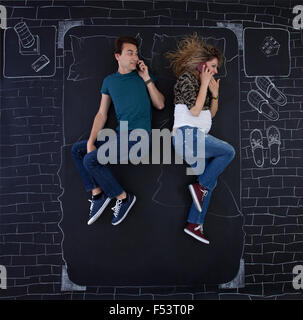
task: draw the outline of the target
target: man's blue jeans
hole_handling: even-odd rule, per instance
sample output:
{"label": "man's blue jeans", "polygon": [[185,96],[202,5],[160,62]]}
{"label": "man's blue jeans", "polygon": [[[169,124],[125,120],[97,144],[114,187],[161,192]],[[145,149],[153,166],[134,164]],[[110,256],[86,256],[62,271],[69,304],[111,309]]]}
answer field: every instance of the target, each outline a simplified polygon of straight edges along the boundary
{"label": "man's blue jeans", "polygon": [[[98,153],[98,148],[107,141],[95,141],[95,145],[97,149],[87,154],[87,140],[83,140],[75,143],[72,147],[72,157],[75,163],[81,178],[86,191],[90,191],[95,188],[100,187],[108,197],[112,198],[116,197],[122,193],[124,189],[120,185],[116,179],[112,174],[109,168],[105,165],[100,164],[97,157]],[[122,134],[130,136],[131,131],[121,133],[117,130],[117,162],[119,163],[121,157],[120,152],[120,140]],[[137,143],[137,141],[128,141],[128,152],[133,145]],[[151,142],[151,133],[149,136],[149,142]]]}
{"label": "man's blue jeans", "polygon": [[[209,134],[205,134],[205,167],[203,172],[198,177],[198,182],[208,190],[208,194],[204,197],[202,205],[202,212],[198,211],[193,202],[190,210],[187,221],[196,224],[203,224],[210,200],[212,192],[216,186],[218,177],[233,159],[235,155],[235,150],[230,144],[214,137]],[[178,145],[175,140],[177,135],[177,132],[173,138],[173,143],[176,152],[184,157],[185,153],[185,147],[188,149],[195,155],[197,154],[197,146],[199,146],[198,135],[198,128],[188,126],[184,126],[177,129],[183,140],[182,146],[184,150],[178,150]],[[193,144],[189,143],[186,139],[186,129],[192,130]]]}

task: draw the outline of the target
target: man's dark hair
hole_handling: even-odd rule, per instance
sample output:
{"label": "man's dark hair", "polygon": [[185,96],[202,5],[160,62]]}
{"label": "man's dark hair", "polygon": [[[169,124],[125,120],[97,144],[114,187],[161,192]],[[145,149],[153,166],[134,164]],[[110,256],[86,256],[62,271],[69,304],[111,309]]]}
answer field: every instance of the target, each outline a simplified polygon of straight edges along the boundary
{"label": "man's dark hair", "polygon": [[114,53],[121,54],[122,52],[122,48],[124,43],[129,43],[134,44],[138,49],[138,42],[136,38],[129,36],[121,36],[115,40],[114,47]]}

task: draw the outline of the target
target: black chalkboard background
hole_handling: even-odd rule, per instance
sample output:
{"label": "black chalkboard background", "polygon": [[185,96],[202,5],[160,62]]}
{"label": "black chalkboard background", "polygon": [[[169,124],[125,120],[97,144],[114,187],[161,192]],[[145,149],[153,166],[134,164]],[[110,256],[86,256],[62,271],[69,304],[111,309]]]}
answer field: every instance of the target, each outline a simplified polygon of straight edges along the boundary
{"label": "black chalkboard background", "polygon": [[[262,300],[302,299],[302,291],[294,288],[294,266],[303,265],[303,188],[302,151],[303,63],[302,18],[296,30],[293,24],[293,6],[302,5],[302,0],[236,0],[140,1],[124,0],[108,1],[86,0],[1,0],[7,11],[7,30],[0,30],[13,46],[9,49],[5,42],[0,53],[3,57],[0,86],[0,265],[7,269],[7,290],[0,289],[0,299],[76,299],[80,300],[163,299],[233,299]],[[104,77],[116,68],[109,44],[118,32],[131,33],[139,38],[141,56],[158,79],[158,86],[166,95],[166,108],[162,111],[153,110],[153,128],[171,128],[173,115],[172,90],[174,79],[161,53],[175,44],[175,35],[188,34],[195,30],[220,44],[225,40],[225,67],[222,71],[220,109],[213,123],[212,133],[232,144],[237,151],[236,158],[222,176],[214,194],[205,223],[205,230],[211,241],[210,246],[205,246],[184,234],[183,229],[191,201],[185,186],[193,179],[184,175],[185,165],[153,165],[147,170],[142,166],[112,167],[125,189],[135,192],[139,199],[131,215],[119,227],[111,227],[111,208],[91,227],[86,226],[90,195],[85,192],[71,158],[70,150],[73,143],[87,137],[100,102],[100,88]],[[23,21],[34,34],[40,34],[41,48],[47,50],[34,58],[35,62],[44,54],[52,61],[42,69],[28,74],[19,59],[15,64],[8,60],[14,55],[5,56],[5,50],[18,50],[17,42],[12,42],[13,28]],[[94,43],[96,50],[84,50],[92,59],[86,59],[87,66],[73,64],[72,42],[78,49],[80,37],[107,36],[106,42]],[[283,106],[274,103],[257,85],[260,76],[263,83],[269,80],[286,97],[287,103]],[[279,118],[269,119],[247,100],[252,92],[266,99]],[[279,162],[272,162],[267,130],[274,126],[280,133]],[[252,132],[259,136],[262,144],[254,153],[250,136]],[[266,56],[260,48],[267,36],[271,47]],[[111,108],[108,126],[115,126],[115,116]],[[137,187],[145,185],[148,193]],[[279,51],[272,38],[280,44]],[[102,44],[106,50],[99,55]],[[83,57],[80,49],[77,58]],[[132,181],[127,177],[133,172]]]}

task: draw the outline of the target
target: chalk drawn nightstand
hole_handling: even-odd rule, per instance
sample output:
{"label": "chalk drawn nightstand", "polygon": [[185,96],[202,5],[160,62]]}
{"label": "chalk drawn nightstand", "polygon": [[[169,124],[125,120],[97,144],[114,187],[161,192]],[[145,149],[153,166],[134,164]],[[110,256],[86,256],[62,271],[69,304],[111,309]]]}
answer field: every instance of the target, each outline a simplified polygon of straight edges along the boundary
{"label": "chalk drawn nightstand", "polygon": [[15,25],[14,28],[9,28],[5,30],[4,37],[4,67],[3,74],[5,78],[48,77],[54,76],[56,71],[56,35],[57,31],[56,27],[51,26],[39,27],[29,27],[24,23],[22,22]]}

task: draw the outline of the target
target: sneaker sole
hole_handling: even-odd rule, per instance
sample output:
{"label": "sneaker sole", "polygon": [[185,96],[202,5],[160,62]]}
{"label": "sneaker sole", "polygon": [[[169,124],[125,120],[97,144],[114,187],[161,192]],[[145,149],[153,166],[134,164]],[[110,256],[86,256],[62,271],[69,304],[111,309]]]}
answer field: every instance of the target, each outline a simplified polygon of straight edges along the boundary
{"label": "sneaker sole", "polygon": [[102,206],[92,218],[90,219],[89,220],[87,224],[90,225],[94,223],[101,215],[111,200],[109,197],[104,203]]}
{"label": "sneaker sole", "polygon": [[193,201],[197,210],[200,212],[202,212],[202,209],[198,199],[194,190],[193,186],[191,185],[189,185],[189,190],[193,199]]}
{"label": "sneaker sole", "polygon": [[186,229],[184,229],[185,233],[189,234],[190,235],[201,242],[206,243],[204,244],[209,244],[209,241],[205,239],[199,237],[193,233],[189,231]]}
{"label": "sneaker sole", "polygon": [[126,217],[128,213],[134,204],[136,200],[136,199],[135,195],[134,198],[131,204],[128,209],[124,215],[118,222],[112,223],[112,225],[117,225],[121,223]]}

